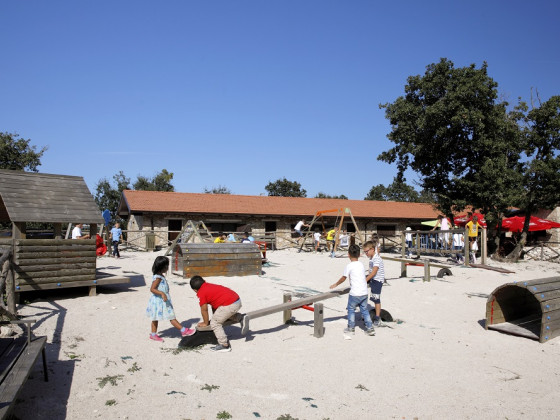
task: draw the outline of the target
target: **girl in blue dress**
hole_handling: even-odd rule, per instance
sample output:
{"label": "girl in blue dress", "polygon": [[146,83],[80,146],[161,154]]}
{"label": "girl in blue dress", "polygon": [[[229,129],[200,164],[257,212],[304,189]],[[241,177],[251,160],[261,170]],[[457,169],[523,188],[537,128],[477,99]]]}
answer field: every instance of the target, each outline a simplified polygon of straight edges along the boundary
{"label": "girl in blue dress", "polygon": [[183,327],[176,319],[169,292],[169,287],[166,279],[164,275],[168,270],[169,266],[169,261],[167,257],[162,256],[158,256],[155,260],[152,267],[153,277],[150,290],[151,294],[146,311],[146,315],[152,320],[151,325],[151,333],[149,339],[163,343],[163,339],[157,334],[158,320],[169,320],[174,327],[180,330],[182,336],[189,336],[194,334],[195,330]]}

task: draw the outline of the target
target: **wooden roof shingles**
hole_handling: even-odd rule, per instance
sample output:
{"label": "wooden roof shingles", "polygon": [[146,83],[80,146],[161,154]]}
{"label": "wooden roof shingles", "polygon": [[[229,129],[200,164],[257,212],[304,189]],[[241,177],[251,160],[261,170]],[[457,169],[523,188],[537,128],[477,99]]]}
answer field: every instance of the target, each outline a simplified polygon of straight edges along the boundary
{"label": "wooden roof shingles", "polygon": [[75,176],[58,175],[7,170],[0,170],[0,221],[26,222],[67,223],[104,223],[101,213],[94,200],[83,178]]}
{"label": "wooden roof shingles", "polygon": [[367,218],[409,219],[424,220],[436,218],[439,213],[431,204],[402,202],[308,198],[235,195],[227,194],[183,193],[172,192],[140,191],[127,190],[123,192],[119,209],[119,215],[125,216],[131,213],[183,213],[252,215],[271,216],[293,216],[310,218],[318,212],[330,209],[349,208],[354,217]]}

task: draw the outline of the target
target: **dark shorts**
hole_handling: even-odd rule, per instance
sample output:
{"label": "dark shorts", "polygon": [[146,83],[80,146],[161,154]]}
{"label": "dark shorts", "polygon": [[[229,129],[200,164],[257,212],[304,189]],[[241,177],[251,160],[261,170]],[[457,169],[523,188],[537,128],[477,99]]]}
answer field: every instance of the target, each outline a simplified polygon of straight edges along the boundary
{"label": "dark shorts", "polygon": [[383,283],[372,279],[370,281],[371,295],[370,300],[377,304],[380,304],[380,297],[382,289]]}

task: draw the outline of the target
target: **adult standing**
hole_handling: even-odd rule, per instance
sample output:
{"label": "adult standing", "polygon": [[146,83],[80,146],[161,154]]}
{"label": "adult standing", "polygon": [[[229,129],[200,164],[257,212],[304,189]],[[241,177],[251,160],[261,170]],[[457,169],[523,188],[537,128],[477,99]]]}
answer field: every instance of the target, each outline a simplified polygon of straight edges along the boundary
{"label": "adult standing", "polygon": [[[432,230],[434,230],[439,226],[441,231],[445,231],[449,230],[449,220],[441,215],[437,216],[437,221],[435,225]],[[449,244],[449,233],[447,232],[439,235],[439,239],[440,245],[442,249],[447,249]]]}
{"label": "adult standing", "polygon": [[111,230],[112,239],[113,251],[113,257],[118,258],[120,258],[120,255],[118,247],[120,240],[121,242],[122,235],[122,231],[120,227],[120,224],[117,222]]}
{"label": "adult standing", "polygon": [[79,223],[73,228],[72,233],[72,239],[90,239],[90,235],[89,234],[83,235],[82,230],[83,224],[81,223]]}

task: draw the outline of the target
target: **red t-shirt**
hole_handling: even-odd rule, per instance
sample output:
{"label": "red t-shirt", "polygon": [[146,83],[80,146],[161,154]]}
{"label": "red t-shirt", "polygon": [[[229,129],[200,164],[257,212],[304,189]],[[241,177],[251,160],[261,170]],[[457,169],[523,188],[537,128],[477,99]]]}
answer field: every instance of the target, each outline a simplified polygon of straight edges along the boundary
{"label": "red t-shirt", "polygon": [[226,287],[220,285],[204,282],[197,293],[200,305],[209,304],[213,309],[217,309],[218,307],[230,305],[240,299],[237,293]]}

